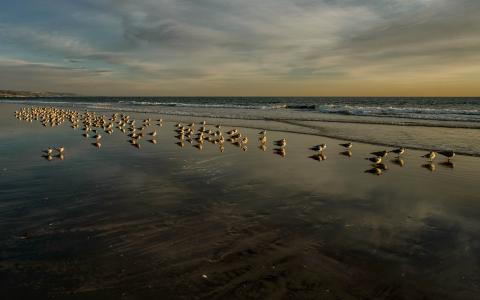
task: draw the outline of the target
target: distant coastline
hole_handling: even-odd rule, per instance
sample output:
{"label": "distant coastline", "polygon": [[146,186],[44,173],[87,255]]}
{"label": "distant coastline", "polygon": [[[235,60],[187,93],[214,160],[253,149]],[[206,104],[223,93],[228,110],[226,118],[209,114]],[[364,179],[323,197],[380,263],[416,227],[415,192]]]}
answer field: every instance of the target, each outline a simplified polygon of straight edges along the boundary
{"label": "distant coastline", "polygon": [[26,98],[37,97],[35,98],[44,97],[62,97],[77,96],[79,95],[71,93],[51,92],[40,92],[28,91],[6,90],[1,90],[0,88],[0,98]]}

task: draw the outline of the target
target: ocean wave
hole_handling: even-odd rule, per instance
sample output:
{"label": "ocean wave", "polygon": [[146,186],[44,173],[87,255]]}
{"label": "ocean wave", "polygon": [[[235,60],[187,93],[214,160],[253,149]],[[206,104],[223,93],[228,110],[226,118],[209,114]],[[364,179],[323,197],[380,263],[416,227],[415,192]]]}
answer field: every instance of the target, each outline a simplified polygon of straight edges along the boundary
{"label": "ocean wave", "polygon": [[215,103],[197,103],[175,102],[166,102],[144,101],[118,101],[119,104],[124,104],[138,106],[154,106],[177,107],[182,107],[205,108],[221,108],[244,109],[277,109],[288,108],[288,104],[263,104],[253,103],[251,104],[247,103],[243,104]]}
{"label": "ocean wave", "polygon": [[369,115],[373,114],[386,115],[394,115],[417,114],[423,114],[432,115],[436,114],[449,115],[469,115],[480,116],[480,109],[467,109],[438,108],[418,107],[405,107],[383,106],[363,106],[341,105],[328,104],[326,105],[321,105],[316,108],[319,112],[344,114],[353,115]]}
{"label": "ocean wave", "polygon": [[[405,105],[405,102],[397,101],[396,105],[386,105],[390,100],[384,100],[382,105],[366,105],[364,101],[359,100],[352,105],[353,100],[345,101],[346,103],[339,103],[343,100],[336,99],[334,103],[316,103],[312,100],[293,99],[265,100],[258,98],[227,99],[191,98],[178,99],[172,98],[161,99],[127,98],[104,98],[87,97],[81,98],[1,100],[0,102],[11,103],[33,103],[47,105],[68,105],[84,107],[93,109],[112,108],[119,108],[125,110],[135,110],[139,109],[153,112],[185,115],[189,113],[193,114],[216,115],[223,117],[227,114],[240,118],[271,119],[279,116],[283,118],[316,119],[320,120],[323,114],[343,116],[384,118],[392,118],[433,121],[456,121],[480,123],[480,102],[456,103],[449,102],[447,107],[440,101],[436,103],[423,103],[419,101],[422,105],[410,106]],[[308,113],[302,115],[303,111]],[[313,114],[318,114],[316,118]],[[371,99],[370,103],[375,102]]]}

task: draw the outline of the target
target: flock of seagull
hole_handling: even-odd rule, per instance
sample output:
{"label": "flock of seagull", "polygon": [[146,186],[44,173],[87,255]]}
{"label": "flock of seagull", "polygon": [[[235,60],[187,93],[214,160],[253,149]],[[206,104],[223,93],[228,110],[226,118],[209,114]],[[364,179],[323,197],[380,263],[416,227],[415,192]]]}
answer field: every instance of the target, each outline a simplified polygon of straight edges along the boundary
{"label": "flock of seagull", "polygon": [[[29,122],[38,121],[45,127],[55,127],[69,121],[72,128],[79,129],[82,123],[83,137],[93,139],[92,145],[101,149],[102,133],[113,134],[115,128],[128,135],[130,144],[137,148],[141,147],[140,140],[148,136],[148,142],[156,144],[157,130],[146,132],[152,124],[152,120],[147,118],[137,124],[137,121],[126,114],[120,113],[113,113],[111,117],[87,111],[82,114],[74,110],[51,107],[26,107],[15,111],[15,118]],[[224,152],[224,144],[228,142],[239,147],[244,151],[247,151],[248,137],[243,135],[238,129],[232,129],[224,133],[220,125],[215,125],[209,129],[205,120],[196,128],[196,123],[185,124],[179,123],[175,125],[176,138],[178,139],[177,146],[184,147],[186,141],[191,144],[195,141],[194,147],[202,150],[205,142],[209,142],[218,145],[220,151]],[[364,172],[379,175],[388,168],[382,161],[391,153],[396,154],[396,158],[392,162],[403,167],[404,161],[400,158],[407,151],[403,147],[392,150],[383,150],[371,153],[371,157],[366,158],[371,164],[371,168]],[[442,164],[453,168],[452,160],[456,153],[452,151],[431,151],[421,157],[427,158],[428,163],[421,166],[431,171],[435,171],[434,159],[440,154],[448,158]],[[43,151],[43,157],[50,161],[55,157],[64,160],[65,147],[61,146],[54,148],[49,148]],[[320,144],[309,148],[316,153],[309,158],[322,162],[327,159],[325,154],[326,144]],[[287,139],[274,141],[275,148],[274,153],[284,157],[286,156]],[[264,152],[267,148],[267,131],[263,130],[258,133],[259,148]],[[340,154],[351,158],[353,143],[338,144],[345,149]],[[163,119],[158,119],[154,121],[156,127],[163,127]]]}

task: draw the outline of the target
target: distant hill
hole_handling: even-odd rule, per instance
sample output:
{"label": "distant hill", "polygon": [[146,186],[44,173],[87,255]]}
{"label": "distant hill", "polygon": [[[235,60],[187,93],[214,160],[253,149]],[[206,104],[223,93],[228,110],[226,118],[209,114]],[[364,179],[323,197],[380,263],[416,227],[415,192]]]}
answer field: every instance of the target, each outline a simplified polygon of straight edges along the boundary
{"label": "distant hill", "polygon": [[0,90],[0,98],[17,98],[38,97],[60,97],[77,96],[76,94],[70,93],[47,92],[40,92],[24,91],[4,90]]}

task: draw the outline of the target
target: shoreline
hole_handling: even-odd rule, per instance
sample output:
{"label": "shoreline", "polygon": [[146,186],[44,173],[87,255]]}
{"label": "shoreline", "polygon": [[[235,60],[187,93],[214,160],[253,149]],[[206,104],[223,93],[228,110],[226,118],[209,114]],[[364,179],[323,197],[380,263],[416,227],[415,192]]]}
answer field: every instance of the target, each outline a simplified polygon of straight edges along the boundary
{"label": "shoreline", "polygon": [[[480,129],[480,120],[466,120],[450,119],[428,118],[419,118],[397,115],[368,115],[333,113],[318,111],[297,109],[293,106],[289,108],[277,108],[269,107],[262,109],[252,106],[253,107],[215,105],[209,106],[191,104],[179,105],[164,103],[135,103],[135,101],[128,101],[133,103],[111,102],[79,102],[35,101],[18,101],[12,98],[11,101],[2,103],[11,104],[22,104],[26,103],[44,106],[55,105],[64,106],[81,107],[82,109],[119,111],[143,113],[152,113],[179,116],[204,117],[215,118],[226,118],[219,116],[211,115],[207,113],[194,112],[194,110],[214,110],[247,111],[251,112],[255,111],[274,112],[293,112],[299,115],[304,114],[323,116],[319,118],[310,117],[308,118],[288,117],[277,118],[271,117],[246,117],[232,116],[229,118],[247,120],[276,120],[299,121],[312,121],[357,124],[370,124],[375,125],[419,127],[446,128],[471,129]],[[190,112],[185,113],[167,111],[172,108],[185,109],[190,109]],[[156,107],[165,109],[163,110],[147,110],[144,108],[133,108],[134,106],[155,108]],[[124,105],[132,105],[133,107],[125,106],[117,108],[114,107]],[[77,98],[59,97],[68,100]],[[432,123],[434,122],[445,122],[446,124]],[[96,107],[89,107],[87,106],[101,105]],[[279,104],[274,107],[284,106]],[[195,99],[198,97],[191,97],[190,99]],[[389,120],[384,122],[377,120]],[[45,101],[49,98],[43,98]],[[86,97],[78,97],[81,99]]]}
{"label": "shoreline", "polygon": [[[389,147],[403,147],[414,150],[433,151],[448,151],[453,150],[459,155],[474,157],[480,157],[480,151],[476,152],[471,152],[454,149],[439,147],[425,147],[409,144],[380,142],[345,134],[329,134],[325,132],[318,132],[322,124],[359,125],[368,125],[385,126],[393,128],[414,128],[437,129],[455,129],[476,130],[479,128],[471,127],[431,126],[419,124],[409,125],[374,122],[331,120],[288,119],[280,119],[266,118],[262,119],[254,118],[221,117],[195,114],[190,115],[186,114],[175,114],[175,113],[128,109],[119,109],[113,108],[104,108],[86,109],[84,110],[107,113],[121,113],[152,114],[160,116],[167,116],[173,120],[194,119],[203,118],[213,120],[221,120],[230,126],[257,129],[266,129],[270,131],[283,132],[330,138],[342,141],[358,142],[376,146]],[[63,103],[55,106],[65,108],[76,109],[83,112],[83,107]],[[290,128],[279,128],[275,126],[269,126],[273,123],[286,124],[295,127],[303,128],[304,130],[299,129],[297,130]],[[316,122],[318,125],[303,124],[300,122]],[[248,122],[260,122],[259,126],[253,126]],[[17,103],[7,103],[11,105],[22,105]],[[53,106],[44,104],[39,106],[44,106],[48,107]]]}

